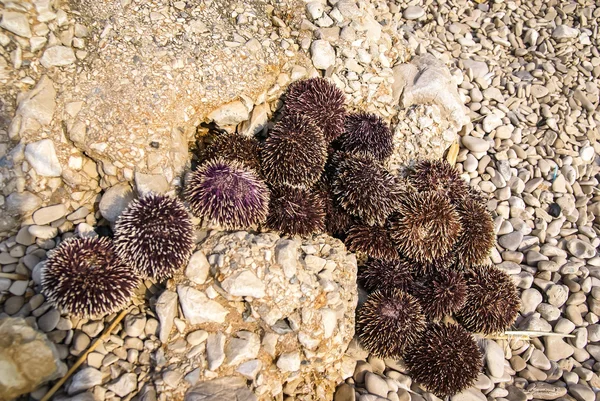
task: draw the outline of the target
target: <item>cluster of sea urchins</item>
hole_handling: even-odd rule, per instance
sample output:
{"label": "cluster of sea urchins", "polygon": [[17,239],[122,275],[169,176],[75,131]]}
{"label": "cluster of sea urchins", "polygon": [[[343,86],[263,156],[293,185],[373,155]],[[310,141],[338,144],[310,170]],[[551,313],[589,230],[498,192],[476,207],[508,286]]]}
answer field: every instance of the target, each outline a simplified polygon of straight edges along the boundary
{"label": "cluster of sea urchins", "polygon": [[141,278],[152,278],[160,280],[170,276],[187,263],[194,245],[194,230],[190,215],[181,201],[171,196],[149,193],[131,202],[115,223],[114,240],[107,237],[70,238],[62,242],[59,247],[51,252],[47,261],[42,279],[43,292],[51,304],[61,310],[82,317],[98,316],[117,311],[128,303]]}
{"label": "cluster of sea urchins", "polygon": [[[482,195],[473,191],[459,175],[458,171],[444,161],[422,161],[417,163],[404,178],[396,179],[396,187],[388,191],[387,199],[395,203],[392,212],[388,213],[383,224],[373,219],[368,223],[358,215],[345,240],[349,248],[366,254],[369,258],[359,272],[359,281],[370,295],[357,312],[357,332],[365,348],[377,356],[403,358],[412,376],[428,390],[439,396],[449,396],[470,387],[475,381],[482,367],[481,354],[471,333],[476,332],[487,334],[500,332],[510,327],[516,318],[521,303],[515,285],[507,274],[495,267],[487,264],[488,255],[495,243],[494,225]],[[411,336],[404,335],[405,327],[411,327]],[[402,341],[392,341],[395,335],[401,335]],[[361,170],[357,169],[353,174],[358,175]],[[353,178],[357,183],[362,178]]]}

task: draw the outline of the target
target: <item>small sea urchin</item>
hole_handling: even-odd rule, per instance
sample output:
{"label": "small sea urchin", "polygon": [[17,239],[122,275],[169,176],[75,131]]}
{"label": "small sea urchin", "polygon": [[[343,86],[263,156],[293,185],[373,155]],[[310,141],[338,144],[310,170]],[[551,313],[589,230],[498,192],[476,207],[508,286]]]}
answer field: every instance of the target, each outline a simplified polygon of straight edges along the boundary
{"label": "small sea urchin", "polygon": [[494,266],[489,265],[472,267],[466,271],[464,276],[467,286],[465,305],[455,314],[457,321],[470,331],[488,334],[500,332],[509,328],[515,322],[520,306],[520,298],[516,287],[509,275]]}
{"label": "small sea urchin", "polygon": [[135,271],[117,256],[112,240],[106,237],[91,237],[89,238],[71,238],[62,242],[59,247],[51,252],[47,261],[42,279],[43,292],[48,302],[57,308],[81,317],[95,317],[116,311],[125,306],[132,296],[138,284],[139,279]]}
{"label": "small sea urchin", "polygon": [[475,340],[463,327],[455,324],[430,324],[416,343],[407,350],[404,356],[404,360],[412,378],[423,385],[426,389],[439,397],[450,396],[465,390],[473,385],[482,369],[482,356]]}
{"label": "small sea urchin", "polygon": [[484,264],[495,244],[494,222],[491,215],[482,203],[474,199],[469,198],[465,198],[456,202],[457,210],[460,216],[463,229],[461,236],[458,240],[455,252],[460,263],[467,267]]}
{"label": "small sea urchin", "polygon": [[289,187],[275,187],[272,192],[269,209],[269,214],[267,220],[267,226],[286,235],[308,235],[312,233],[324,231],[325,212],[322,198],[311,191],[305,189]]}
{"label": "small sea urchin", "polygon": [[327,143],[331,142],[342,134],[344,130],[344,123],[346,114],[345,107],[345,94],[333,84],[322,78],[312,78],[310,79],[296,81],[289,86],[287,91],[284,106],[284,113],[302,115],[307,117],[322,129],[325,139]]}
{"label": "small sea urchin", "polygon": [[340,160],[337,169],[337,176],[332,186],[333,191],[342,207],[351,214],[357,216],[367,225],[383,225],[387,217],[398,208],[398,190],[396,180],[384,167],[371,157],[356,155],[348,155]]}
{"label": "small sea urchin", "polygon": [[130,203],[126,210],[120,215],[115,225],[115,245],[117,252],[122,259],[136,270],[142,278],[150,277],[159,280],[169,277],[187,262],[191,254],[194,243],[194,229],[190,216],[182,202],[176,198],[159,194],[150,193]]}
{"label": "small sea urchin", "polygon": [[410,291],[418,300],[426,317],[431,321],[440,321],[444,316],[449,315],[458,310],[464,305],[466,297],[466,284],[464,279],[462,273],[453,270],[445,269],[423,276],[416,280]]}
{"label": "small sea urchin", "polygon": [[449,252],[456,242],[462,230],[459,214],[447,198],[433,191],[412,193],[402,197],[399,203],[399,212],[390,218],[391,237],[402,254],[416,261],[427,263],[442,257]]}
{"label": "small sea urchin", "polygon": [[365,349],[376,356],[383,357],[400,357],[407,346],[412,345],[419,337],[426,326],[425,319],[418,301],[411,295],[400,290],[377,290],[369,295],[368,300],[357,310],[356,326],[359,337]]}
{"label": "small sea urchin", "polygon": [[342,150],[366,156],[371,156],[380,161],[383,161],[392,155],[393,149],[392,132],[386,123],[380,117],[370,113],[361,112],[347,115],[345,123],[345,132],[340,138],[341,146]]}
{"label": "small sea urchin", "polygon": [[420,191],[434,191],[453,200],[463,198],[469,196],[469,186],[460,176],[457,169],[453,167],[445,160],[422,160],[415,165],[409,174],[409,179],[414,186]]}
{"label": "small sea urchin", "polygon": [[322,199],[326,216],[325,217],[325,228],[327,232],[332,235],[345,235],[347,230],[349,229],[353,222],[353,218],[341,207],[332,193],[324,174],[318,184],[313,189]]}
{"label": "small sea urchin", "polygon": [[413,283],[412,268],[412,262],[405,259],[399,259],[391,261],[387,261],[376,259],[371,259],[364,267],[359,270],[358,276],[358,280],[368,292],[372,292],[376,290],[389,290],[398,289],[407,292]]}
{"label": "small sea urchin", "polygon": [[264,181],[260,179],[255,171],[236,160],[226,160],[219,157],[206,162],[195,171],[191,175],[186,186],[185,196],[194,215],[207,219],[213,224],[217,224],[226,229],[244,229],[264,222],[268,213],[269,191]]}
{"label": "small sea urchin", "polygon": [[218,157],[222,157],[229,160],[236,160],[253,169],[257,172],[260,172],[260,165],[259,154],[260,148],[258,142],[255,138],[235,133],[228,133],[217,136],[206,150],[206,160],[214,159]]}
{"label": "small sea urchin", "polygon": [[389,236],[387,228],[378,226],[369,226],[361,224],[353,224],[349,230],[345,242],[347,249],[353,252],[362,252],[373,258],[391,261],[398,259],[398,252],[394,244]]}
{"label": "small sea urchin", "polygon": [[319,179],[324,168],[327,157],[327,146],[321,130],[306,117],[298,114],[287,114],[273,128],[265,142],[261,153],[263,171],[268,182],[274,185],[284,185],[309,188]]}

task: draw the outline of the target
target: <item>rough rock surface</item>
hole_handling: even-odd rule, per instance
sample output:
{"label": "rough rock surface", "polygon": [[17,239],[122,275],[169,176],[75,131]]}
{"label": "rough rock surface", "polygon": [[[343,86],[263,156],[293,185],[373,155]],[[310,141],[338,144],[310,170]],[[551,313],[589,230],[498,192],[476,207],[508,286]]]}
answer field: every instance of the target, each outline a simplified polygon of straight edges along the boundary
{"label": "rough rock surface", "polygon": [[[178,319],[183,322],[178,330],[173,330],[165,348],[158,349],[156,359],[165,361],[164,365],[159,365],[161,381],[155,381],[157,392],[166,398],[178,397],[192,384],[214,378],[234,375],[248,380],[250,391],[263,401],[284,395],[300,400],[330,399],[336,385],[343,379],[341,375],[343,353],[354,334],[354,309],[356,305],[356,261],[354,255],[348,253],[341,242],[325,235],[303,240],[285,240],[274,234],[255,234],[243,232],[219,233],[208,238],[197,250],[207,255],[211,273],[207,281],[200,285],[189,280],[183,272],[174,278],[172,286],[176,285],[183,314]],[[165,382],[165,371],[175,371],[193,379],[183,381],[174,389]],[[200,342],[196,339],[198,331],[204,331]],[[194,305],[198,306],[197,312],[189,309]],[[194,325],[194,318],[203,321]],[[181,359],[181,354],[187,354],[187,358]]]}
{"label": "rough rock surface", "polygon": [[29,326],[24,319],[7,317],[0,320],[0,400],[5,401],[11,400],[22,394],[29,393],[45,382],[61,377],[66,373],[66,366],[61,360],[54,344],[47,338],[45,334]]}

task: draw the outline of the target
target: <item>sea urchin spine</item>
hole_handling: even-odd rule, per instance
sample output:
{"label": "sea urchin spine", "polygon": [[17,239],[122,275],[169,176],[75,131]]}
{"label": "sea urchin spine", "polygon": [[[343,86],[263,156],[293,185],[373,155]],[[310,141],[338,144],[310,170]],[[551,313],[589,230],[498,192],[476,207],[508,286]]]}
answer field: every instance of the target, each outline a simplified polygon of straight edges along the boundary
{"label": "sea urchin spine", "polygon": [[59,247],[50,252],[42,278],[43,293],[49,303],[59,309],[80,317],[95,317],[116,311],[124,307],[131,298],[138,284],[139,279],[135,271],[117,256],[112,240],[107,237],[91,237],[89,238],[71,238],[62,242]]}
{"label": "sea urchin spine", "polygon": [[345,132],[340,138],[341,146],[342,150],[366,156],[371,156],[380,161],[383,161],[392,155],[393,149],[393,135],[387,124],[379,117],[370,113],[362,112],[348,115],[345,122]]}
{"label": "sea urchin spine", "polygon": [[228,133],[217,136],[214,140],[208,147],[206,151],[206,160],[214,159],[218,157],[222,157],[229,160],[236,160],[253,169],[258,172],[260,171],[259,151],[260,149],[258,142],[255,138],[235,133]]}
{"label": "sea urchin spine", "polygon": [[278,187],[273,189],[272,193],[267,221],[267,226],[286,235],[308,235],[312,233],[324,231],[325,212],[323,199],[318,195],[308,190],[290,187]]}
{"label": "sea urchin spine", "polygon": [[115,225],[115,246],[120,257],[137,270],[142,277],[150,277],[159,280],[169,277],[187,262],[191,254],[194,244],[194,228],[188,211],[179,199],[161,194],[150,193],[130,203],[126,210],[120,215]]}
{"label": "sea urchin spine", "polygon": [[395,260],[399,258],[398,252],[395,246],[389,236],[387,228],[378,226],[369,226],[361,224],[355,224],[350,227],[347,236],[345,240],[345,244],[348,249],[353,252],[362,252],[373,258],[391,261]]}

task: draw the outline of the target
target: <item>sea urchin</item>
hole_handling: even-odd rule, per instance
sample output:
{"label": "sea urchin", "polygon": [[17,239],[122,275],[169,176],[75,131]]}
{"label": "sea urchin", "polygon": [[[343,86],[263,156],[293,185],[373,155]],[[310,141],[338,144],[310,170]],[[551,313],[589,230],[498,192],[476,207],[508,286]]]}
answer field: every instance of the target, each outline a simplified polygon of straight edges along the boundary
{"label": "sea urchin", "polygon": [[130,203],[126,210],[120,215],[115,225],[115,247],[120,257],[138,271],[139,275],[145,278],[150,277],[159,280],[169,277],[187,262],[191,254],[194,243],[194,228],[188,211],[179,199],[161,194],[150,193]]}
{"label": "sea urchin", "polygon": [[422,160],[415,165],[409,174],[409,179],[414,186],[420,191],[434,191],[453,200],[469,196],[469,186],[460,176],[457,169],[452,166],[445,160]]}
{"label": "sea urchin", "polygon": [[139,282],[138,276],[134,270],[118,257],[111,239],[107,237],[92,237],[88,238],[71,238],[64,241],[55,250],[51,251],[45,266],[42,282],[43,292],[48,302],[57,308],[81,317],[94,317],[117,311],[127,304]]}
{"label": "sea urchin", "polygon": [[413,296],[400,290],[377,290],[369,295],[368,300],[357,310],[356,326],[359,337],[365,349],[376,356],[383,357],[400,357],[407,346],[412,345],[420,336],[426,325],[419,303]]}
{"label": "sea urchin", "polygon": [[246,229],[251,226],[264,222],[268,213],[269,191],[266,185],[256,172],[238,161],[224,159],[219,157],[206,162],[191,174],[187,184],[185,196],[194,215],[207,219],[213,224],[217,224],[226,229]]}
{"label": "sea urchin", "polygon": [[345,96],[342,90],[338,89],[335,85],[322,78],[313,78],[294,82],[288,88],[286,95],[284,107],[284,113],[302,115],[307,117],[322,130],[327,143],[331,142],[342,134],[344,130],[344,123],[346,114],[345,107]]}
{"label": "sea urchin", "polygon": [[483,264],[489,255],[495,243],[494,223],[491,215],[483,204],[476,199],[469,198],[465,198],[456,202],[457,210],[460,216],[463,230],[456,247],[455,252],[460,263],[467,267]]}
{"label": "sea urchin", "polygon": [[333,191],[342,207],[351,214],[357,216],[367,225],[383,225],[387,217],[398,208],[398,190],[396,180],[384,167],[371,157],[356,155],[348,155],[341,159],[337,168],[337,176],[333,184]]}
{"label": "sea urchin", "polygon": [[464,279],[462,273],[448,269],[436,271],[417,280],[409,292],[416,297],[421,305],[424,315],[431,321],[440,321],[444,316],[449,315],[458,310],[464,305],[466,297],[466,284]]}
{"label": "sea urchin", "polygon": [[397,289],[408,292],[413,283],[412,268],[412,263],[406,259],[399,259],[391,261],[385,261],[377,259],[370,259],[366,265],[359,270],[358,276],[358,280],[369,293],[378,290],[390,290]]}
{"label": "sea urchin", "polygon": [[391,261],[398,259],[399,256],[396,248],[389,236],[387,228],[378,226],[369,226],[361,224],[353,224],[349,230],[345,242],[347,249],[353,252],[362,252],[373,258]]}
{"label": "sea urchin", "polygon": [[268,183],[276,185],[285,185],[309,188],[319,179],[324,168],[327,158],[327,147],[321,130],[305,116],[294,114],[284,115],[284,116],[270,131],[262,150],[262,168]]}
{"label": "sea urchin", "polygon": [[325,212],[323,199],[319,196],[311,191],[299,188],[287,187],[275,187],[272,192],[267,221],[268,227],[281,233],[287,235],[307,235],[316,232],[320,232],[324,231]]}
{"label": "sea urchin", "polygon": [[390,218],[391,236],[402,254],[416,261],[427,263],[442,257],[449,252],[456,242],[462,230],[459,215],[455,208],[446,197],[432,191],[412,193],[402,197],[399,203],[399,212]]}
{"label": "sea urchin", "polygon": [[392,132],[385,122],[375,114],[361,112],[348,115],[345,122],[345,132],[340,138],[341,146],[342,150],[363,155],[371,156],[380,161],[383,161],[392,155],[393,149]]}
{"label": "sea urchin", "polygon": [[412,378],[423,385],[426,389],[439,397],[451,396],[472,386],[475,382],[482,369],[482,355],[474,338],[461,326],[454,324],[434,324],[429,325],[417,342],[407,350],[404,356],[404,360]]}
{"label": "sea urchin", "polygon": [[503,331],[510,327],[516,319],[520,306],[520,298],[514,282],[508,274],[494,266],[489,265],[485,266],[476,266],[466,270],[464,275],[467,286],[465,305],[455,314],[457,321],[470,331],[490,334]]}
{"label": "sea urchin", "polygon": [[218,157],[222,157],[229,160],[236,160],[253,169],[257,172],[260,172],[259,150],[260,150],[258,142],[255,138],[235,133],[226,133],[216,137],[206,150],[206,160],[214,159]]}

